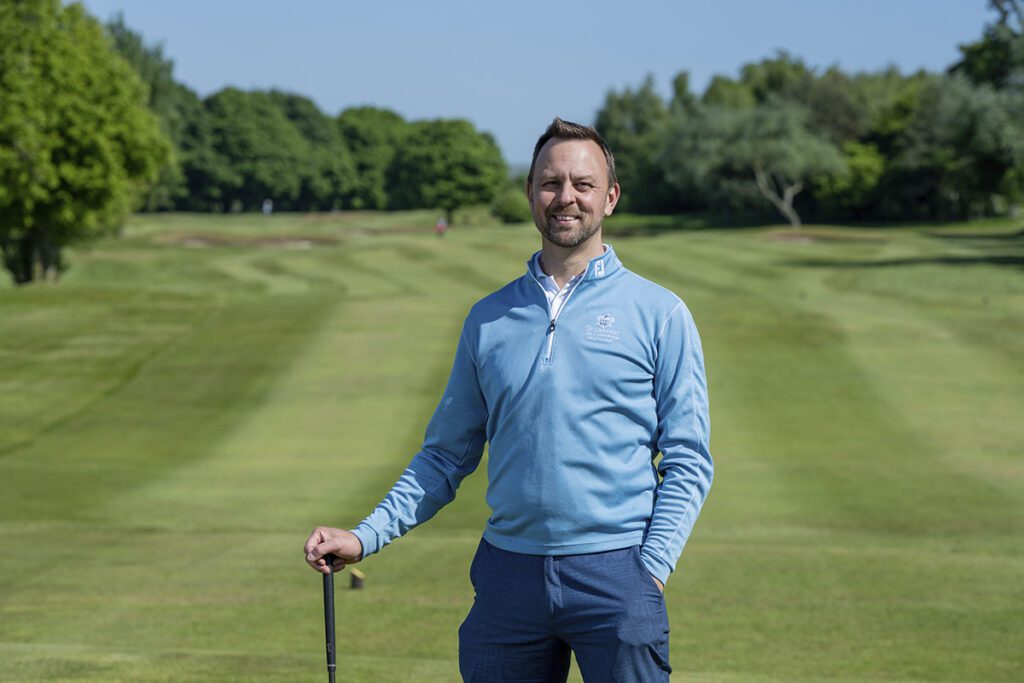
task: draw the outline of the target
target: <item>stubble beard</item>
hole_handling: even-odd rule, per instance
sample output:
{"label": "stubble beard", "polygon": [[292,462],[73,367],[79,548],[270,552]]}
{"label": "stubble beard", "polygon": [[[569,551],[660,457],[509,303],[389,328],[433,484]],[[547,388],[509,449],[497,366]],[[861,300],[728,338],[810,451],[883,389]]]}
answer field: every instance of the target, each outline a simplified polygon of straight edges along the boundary
{"label": "stubble beard", "polygon": [[570,249],[577,247],[601,230],[604,220],[598,220],[592,223],[583,223],[577,228],[569,231],[561,230],[552,227],[549,222],[536,226],[546,240],[559,247]]}

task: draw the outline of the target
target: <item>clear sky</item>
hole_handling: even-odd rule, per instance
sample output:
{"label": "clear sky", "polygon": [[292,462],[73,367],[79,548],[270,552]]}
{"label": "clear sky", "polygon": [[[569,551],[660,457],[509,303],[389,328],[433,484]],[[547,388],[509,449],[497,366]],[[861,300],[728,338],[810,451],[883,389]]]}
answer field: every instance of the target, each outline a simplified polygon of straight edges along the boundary
{"label": "clear sky", "polygon": [[818,68],[836,64],[848,71],[874,70],[893,64],[905,71],[943,69],[958,58],[957,44],[975,40],[992,16],[983,0],[638,0],[633,3],[598,0],[582,3],[528,0],[497,2],[458,0],[392,0],[388,2],[332,0],[84,0],[85,7],[103,21],[121,10],[127,24],[151,43],[162,43],[166,54],[175,61],[175,77],[205,96],[230,84],[245,89],[283,89],[311,97],[332,116],[348,106],[370,104],[393,109],[408,119],[461,117],[494,134],[510,164],[528,163],[535,140],[554,116],[591,124],[608,90],[637,85],[650,73],[666,96],[675,73],[689,70],[693,89],[700,94],[714,74],[736,75],[741,65],[786,50]]}

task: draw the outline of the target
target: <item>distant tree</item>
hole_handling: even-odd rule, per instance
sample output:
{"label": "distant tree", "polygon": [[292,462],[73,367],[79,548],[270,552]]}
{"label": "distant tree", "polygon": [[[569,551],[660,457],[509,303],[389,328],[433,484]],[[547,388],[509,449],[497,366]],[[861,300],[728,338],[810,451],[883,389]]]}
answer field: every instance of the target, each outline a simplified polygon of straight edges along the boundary
{"label": "distant tree", "polygon": [[851,84],[851,78],[836,67],[829,68],[820,74],[801,60],[781,50],[774,57],[742,65],[739,81],[716,75],[702,98],[704,104],[732,109],[749,109],[759,104],[784,101],[795,103],[809,112],[808,125],[818,134],[837,142],[855,139],[864,132],[864,121],[867,104],[857,99]]}
{"label": "distant tree", "polygon": [[130,66],[114,51],[100,24],[86,14],[81,5],[62,6],[60,0],[26,0],[0,3],[0,231],[0,243],[4,264],[17,284],[29,282],[43,275],[55,277],[62,267],[61,251],[64,246],[114,230],[122,221],[143,186],[153,180],[168,157],[170,146],[146,103],[146,88]]}
{"label": "distant tree", "polygon": [[178,93],[178,106],[183,125],[181,144],[178,153],[187,191],[175,201],[175,208],[193,211],[222,211],[228,204],[228,193],[242,183],[241,175],[227,156],[220,151],[214,129],[214,119],[203,100],[195,93],[181,84],[177,84]]}
{"label": "distant tree", "polygon": [[698,187],[715,194],[719,205],[724,200],[738,206],[754,192],[769,202],[797,229],[802,221],[794,206],[794,199],[814,177],[842,172],[842,158],[832,143],[810,131],[807,112],[789,103],[771,102],[752,109],[736,110],[706,107],[699,115],[676,118],[669,127],[668,143],[662,158],[669,180],[683,190]]}
{"label": "distant tree", "polygon": [[807,83],[807,89],[799,94],[791,94],[787,99],[806,108],[810,116],[809,123],[813,131],[837,144],[858,139],[866,133],[871,104],[861,100],[854,88],[852,78],[834,66]]}
{"label": "distant tree", "polygon": [[682,112],[694,112],[699,104],[698,98],[694,95],[690,89],[689,74],[687,71],[681,71],[673,78],[672,87],[673,94],[669,106],[670,111],[675,113]]}
{"label": "distant tree", "polygon": [[526,222],[532,221],[532,213],[524,189],[526,185],[526,174],[524,173],[509,179],[507,183],[499,190],[491,205],[491,213],[507,224]]}
{"label": "distant tree", "polygon": [[338,117],[337,122],[343,142],[350,151],[355,168],[355,177],[350,193],[349,206],[356,209],[384,209],[390,207],[388,180],[388,171],[392,165],[397,149],[408,133],[409,126],[401,116],[389,110],[372,107],[357,107],[344,110]]}
{"label": "distant tree", "polygon": [[849,87],[851,96],[863,110],[863,132],[858,136],[861,141],[869,141],[877,146],[885,156],[890,156],[892,143],[912,118],[920,102],[920,92],[930,81],[933,76],[922,71],[906,76],[893,67],[874,73],[860,73],[850,78]]}
{"label": "distant tree", "polygon": [[740,181],[726,176],[724,167],[723,141],[734,135],[733,109],[701,105],[691,112],[674,112],[665,125],[665,143],[656,158],[670,190],[694,203],[698,209],[712,209],[720,212],[725,216],[757,206],[749,192],[749,178],[745,177]]}
{"label": "distant tree", "polygon": [[458,119],[413,122],[394,160],[390,175],[393,189],[392,198],[395,208],[439,208],[445,211],[448,224],[452,224],[454,210],[465,206],[489,203],[506,181],[507,168],[497,145],[491,135],[477,131],[470,122]]}
{"label": "distant tree", "polygon": [[814,195],[823,205],[826,213],[833,216],[851,217],[855,219],[865,219],[871,212],[872,206],[877,199],[878,188],[886,170],[886,159],[873,144],[848,141],[842,144],[842,153],[844,170],[842,172],[815,177]]}
{"label": "distant tree", "polygon": [[892,190],[891,197],[901,197],[905,203],[904,210],[914,215],[936,218],[965,218],[1000,213],[1005,205],[1022,201],[1024,190],[1019,184],[1024,159],[1024,94],[1006,90],[999,91],[986,84],[974,86],[965,77],[934,78],[920,93],[921,102],[893,145],[895,151],[887,180]]}
{"label": "distant tree", "polygon": [[304,172],[310,156],[309,145],[268,92],[246,92],[233,88],[227,88],[207,98],[204,104],[210,119],[211,134],[216,165],[208,169],[211,180],[220,190],[223,210],[258,210],[266,198],[286,204],[295,202],[300,195]]}
{"label": "distant tree", "polygon": [[714,75],[701,99],[703,104],[713,107],[717,107],[725,109],[743,109],[754,108],[757,104],[757,100],[752,90],[745,84],[721,75]]}
{"label": "distant tree", "polygon": [[774,57],[742,65],[740,80],[751,92],[758,103],[764,104],[770,101],[786,100],[799,101],[812,85],[815,79],[815,72],[803,60],[780,49]]}
{"label": "distant tree", "polygon": [[354,163],[350,152],[344,143],[339,130],[333,119],[322,113],[313,101],[308,98],[294,94],[272,91],[269,95],[306,141],[309,159],[302,169],[301,186],[298,196],[291,207],[284,203],[283,208],[292,208],[305,211],[341,208],[354,189],[356,183]]}
{"label": "distant tree", "polygon": [[815,176],[839,173],[843,168],[842,159],[837,149],[824,138],[814,134],[807,125],[807,117],[800,108],[790,105],[775,105],[767,104],[750,111],[737,114],[735,123],[739,137],[725,151],[726,167],[746,169],[753,174],[755,184],[760,194],[788,219],[793,228],[799,228],[802,222],[793,205],[795,198]]}
{"label": "distant tree", "polygon": [[962,59],[950,68],[951,73],[963,75],[975,84],[986,84],[998,89],[1011,87],[1019,90],[1024,89],[1024,4],[1019,0],[990,0],[989,6],[999,14],[997,21],[985,27],[982,37],[979,41],[959,46]]}
{"label": "distant tree", "polygon": [[[654,160],[663,125],[669,115],[666,105],[655,89],[653,77],[648,76],[637,89],[627,88],[620,92],[610,91],[596,117],[595,126],[614,152],[617,172],[622,187],[621,210],[647,212],[671,209],[670,203],[673,196],[667,192],[661,169]],[[681,105],[685,94],[679,93]]]}
{"label": "distant tree", "polygon": [[159,179],[149,187],[141,199],[141,209],[150,211],[173,208],[177,202],[184,198],[187,191],[179,153],[183,142],[185,123],[181,109],[185,105],[186,89],[175,81],[173,76],[174,62],[164,55],[162,44],[147,45],[142,36],[128,27],[125,23],[122,14],[118,14],[104,26],[116,50],[133,68],[148,88],[147,104],[152,112],[158,117],[161,128],[172,144],[172,153],[160,171]]}

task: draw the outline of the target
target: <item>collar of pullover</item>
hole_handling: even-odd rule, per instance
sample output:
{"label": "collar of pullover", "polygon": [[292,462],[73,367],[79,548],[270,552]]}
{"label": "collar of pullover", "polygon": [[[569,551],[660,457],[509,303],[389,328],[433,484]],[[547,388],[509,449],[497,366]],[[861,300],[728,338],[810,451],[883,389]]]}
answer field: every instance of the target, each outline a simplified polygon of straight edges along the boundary
{"label": "collar of pullover", "polygon": [[[606,249],[604,253],[594,258],[589,261],[585,270],[582,275],[582,281],[600,280],[608,277],[623,267],[611,245],[605,245]],[[527,273],[534,276],[532,265],[538,262],[540,252],[535,252],[527,262]]]}

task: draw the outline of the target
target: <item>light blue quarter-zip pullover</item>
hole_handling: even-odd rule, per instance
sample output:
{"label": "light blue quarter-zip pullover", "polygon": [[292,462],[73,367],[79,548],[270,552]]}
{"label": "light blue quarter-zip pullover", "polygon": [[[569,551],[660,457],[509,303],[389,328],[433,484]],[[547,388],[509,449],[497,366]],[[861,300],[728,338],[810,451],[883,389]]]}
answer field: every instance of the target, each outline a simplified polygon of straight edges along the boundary
{"label": "light blue quarter-zip pullover", "polygon": [[688,308],[675,294],[625,269],[610,247],[604,254],[590,261],[581,279],[553,320],[543,288],[530,272],[475,304],[464,323],[448,385],[426,431],[422,448],[381,503],[354,530],[367,557],[434,514],[454,497],[461,480],[478,467],[485,444],[489,444],[487,501],[492,511],[483,535],[490,544],[511,552],[542,555],[582,554],[641,545],[641,557],[651,574],[664,583],[677,562],[712,482],[707,391],[700,340]]}

